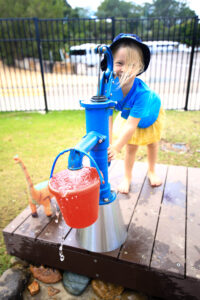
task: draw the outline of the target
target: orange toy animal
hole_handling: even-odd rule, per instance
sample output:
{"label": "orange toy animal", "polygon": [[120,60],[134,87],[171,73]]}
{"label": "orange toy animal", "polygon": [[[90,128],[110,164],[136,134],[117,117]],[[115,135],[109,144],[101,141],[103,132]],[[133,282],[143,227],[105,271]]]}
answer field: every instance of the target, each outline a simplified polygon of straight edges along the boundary
{"label": "orange toy animal", "polygon": [[29,202],[33,217],[38,217],[36,204],[43,205],[44,207],[45,214],[48,216],[51,216],[52,214],[51,203],[51,198],[55,197],[50,193],[50,192],[48,188],[48,181],[46,181],[34,186],[32,182],[28,172],[24,164],[21,159],[17,156],[14,157],[15,162],[20,164],[25,174],[29,190]]}

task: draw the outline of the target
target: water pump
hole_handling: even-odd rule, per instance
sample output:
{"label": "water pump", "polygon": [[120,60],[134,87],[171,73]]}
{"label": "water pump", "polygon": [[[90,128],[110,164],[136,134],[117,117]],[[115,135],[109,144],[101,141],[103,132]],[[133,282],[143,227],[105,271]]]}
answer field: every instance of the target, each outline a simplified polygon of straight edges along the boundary
{"label": "water pump", "polygon": [[[119,84],[118,78],[114,76],[113,67],[113,59],[111,51],[109,47],[105,45],[100,45],[95,50],[99,55],[99,61],[101,61],[101,54],[106,55],[107,63],[107,68],[103,73],[100,81],[100,62],[99,69],[97,94],[88,100],[80,100],[80,105],[85,108],[86,124],[86,134],[75,147],[63,151],[55,158],[51,171],[49,185],[51,192],[55,194],[59,206],[65,220],[70,226],[69,217],[75,220],[72,227],[77,228],[77,239],[81,247],[91,251],[100,252],[105,252],[113,250],[119,247],[124,243],[127,233],[121,214],[116,192],[112,191],[108,178],[108,168],[109,166],[107,150],[109,146],[109,117],[114,107],[123,97]],[[62,177],[60,174],[53,176],[54,168],[58,158],[66,152],[69,152],[68,163],[68,169]],[[83,171],[83,156],[89,157],[90,161],[90,169],[87,170],[87,175]],[[80,180],[78,185],[74,185],[71,179],[72,177]],[[100,189],[98,194],[97,189],[98,183],[97,176],[99,179]],[[85,185],[81,183],[85,182],[84,175],[89,178]],[[68,186],[63,195],[63,184]],[[83,199],[83,191],[87,193],[87,197]],[[91,170],[94,174],[95,170],[97,175],[91,176]],[[98,197],[98,208],[95,204]],[[92,213],[88,217],[89,223],[86,215]],[[70,188],[68,182],[72,182]],[[66,179],[63,181],[64,175]]]}

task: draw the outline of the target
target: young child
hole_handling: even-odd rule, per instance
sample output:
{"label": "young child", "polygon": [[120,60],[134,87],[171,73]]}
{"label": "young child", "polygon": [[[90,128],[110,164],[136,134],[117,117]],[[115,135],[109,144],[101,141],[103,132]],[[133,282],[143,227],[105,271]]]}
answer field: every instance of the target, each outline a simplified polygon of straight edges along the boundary
{"label": "young child", "polygon": [[[148,176],[151,186],[155,187],[163,184],[155,172],[155,167],[162,127],[164,113],[161,107],[161,102],[159,96],[154,93],[142,80],[136,77],[145,71],[148,67],[150,60],[150,51],[147,45],[143,44],[141,40],[137,35],[131,34],[125,34],[121,33],[115,38],[110,46],[113,56],[113,65],[114,71],[119,79],[120,84],[123,94],[123,99],[117,103],[116,109],[122,112],[117,117],[112,127],[112,115],[110,118],[110,133],[113,126],[114,136],[115,136],[117,132],[117,137],[113,143],[108,147],[108,157],[109,161],[115,158],[117,153],[126,145],[124,166],[125,164],[125,175],[123,180],[118,189],[122,193],[128,193],[130,188],[133,167],[138,146],[143,145],[147,145],[148,171]],[[102,64],[105,69],[106,60]]]}

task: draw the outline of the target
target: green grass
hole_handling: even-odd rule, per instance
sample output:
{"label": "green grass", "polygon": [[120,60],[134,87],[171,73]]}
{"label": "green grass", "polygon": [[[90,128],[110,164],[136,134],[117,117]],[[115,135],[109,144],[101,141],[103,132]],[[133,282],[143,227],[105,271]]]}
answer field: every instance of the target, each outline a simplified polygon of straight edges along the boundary
{"label": "green grass", "polygon": [[[0,185],[0,210],[1,212],[0,225],[1,230],[23,210],[28,205],[26,183],[24,175],[18,165],[14,163],[13,157],[17,154],[22,158],[30,174],[34,184],[42,181],[48,179],[53,161],[57,154],[66,148],[74,146],[85,134],[85,122],[84,111],[66,111],[64,112],[53,112],[43,115],[36,113],[23,113],[19,112],[11,113],[0,113],[0,176],[1,180]],[[159,150],[158,163],[196,167],[200,167],[200,134],[200,112],[192,112],[166,111],[166,118],[165,127],[161,144],[167,146],[169,151]],[[0,275],[9,265],[9,257],[6,252],[2,234],[0,236]],[[170,144],[179,142],[186,143],[188,150],[186,153],[182,153],[171,151]],[[67,156],[62,156],[59,160],[55,171],[66,168],[67,163]],[[138,152],[137,159],[141,161],[146,161],[146,148],[142,147]],[[123,158],[124,150],[118,157]]]}

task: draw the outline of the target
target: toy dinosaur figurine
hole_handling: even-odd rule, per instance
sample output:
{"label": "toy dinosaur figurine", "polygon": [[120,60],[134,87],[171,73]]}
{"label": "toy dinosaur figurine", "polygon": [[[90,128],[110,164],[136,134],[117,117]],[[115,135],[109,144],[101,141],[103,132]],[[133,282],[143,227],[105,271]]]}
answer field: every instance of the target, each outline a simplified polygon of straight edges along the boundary
{"label": "toy dinosaur figurine", "polygon": [[43,205],[45,213],[48,217],[52,215],[51,202],[51,198],[55,197],[50,193],[50,192],[48,188],[48,181],[43,182],[34,186],[32,182],[28,172],[24,164],[20,158],[16,155],[14,158],[15,162],[20,164],[24,173],[25,174],[29,190],[29,202],[32,213],[32,217],[38,217],[36,204]]}

